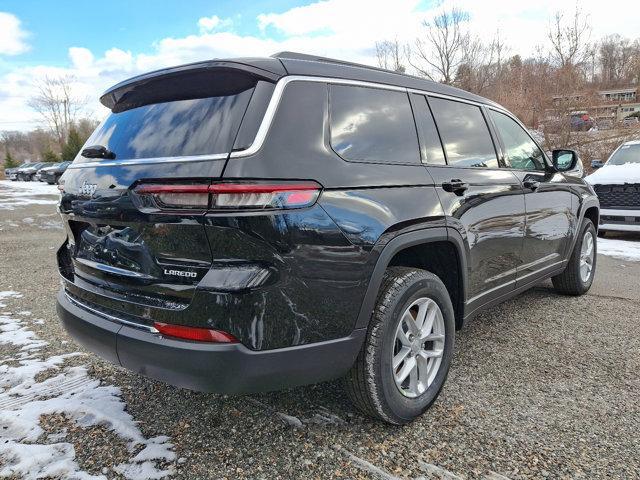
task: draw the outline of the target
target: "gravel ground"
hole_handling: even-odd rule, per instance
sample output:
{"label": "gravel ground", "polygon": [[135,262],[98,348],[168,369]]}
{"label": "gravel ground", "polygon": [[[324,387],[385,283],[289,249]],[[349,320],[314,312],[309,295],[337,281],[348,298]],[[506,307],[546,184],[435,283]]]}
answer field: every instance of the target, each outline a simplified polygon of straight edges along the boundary
{"label": "gravel ground", "polygon": [[[92,377],[120,388],[123,401],[145,437],[168,435],[176,456],[170,463],[174,478],[446,478],[586,478],[640,478],[640,377],[640,263],[599,256],[598,275],[590,294],[578,298],[558,296],[547,283],[477,317],[458,333],[455,358],[446,386],[433,408],[422,418],[407,427],[390,427],[361,416],[349,403],[336,382],[268,394],[232,397],[183,391],[127,372],[90,355],[71,358],[69,365],[86,365]],[[48,355],[83,351],[68,338],[56,319],[54,297],[59,286],[54,253],[64,236],[52,204],[24,205],[2,210],[2,192],[0,188],[0,291],[15,290],[24,296],[3,301],[11,311],[29,310],[24,323],[49,345],[43,351]],[[63,415],[51,415],[40,419],[45,433],[74,444],[77,463],[87,472],[122,479],[112,468],[129,455],[123,442],[99,425],[82,428]],[[0,359],[13,354],[10,347],[0,344]]]}

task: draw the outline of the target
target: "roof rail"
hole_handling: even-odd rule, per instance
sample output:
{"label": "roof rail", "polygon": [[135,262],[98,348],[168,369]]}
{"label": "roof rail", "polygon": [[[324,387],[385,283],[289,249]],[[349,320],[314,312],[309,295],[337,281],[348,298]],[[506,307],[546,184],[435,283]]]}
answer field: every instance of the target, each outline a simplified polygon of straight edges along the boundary
{"label": "roof rail", "polygon": [[403,75],[407,75],[402,73],[386,69],[358,63],[314,55],[288,51],[281,51],[270,56],[273,58],[299,60],[321,62],[361,68]]}

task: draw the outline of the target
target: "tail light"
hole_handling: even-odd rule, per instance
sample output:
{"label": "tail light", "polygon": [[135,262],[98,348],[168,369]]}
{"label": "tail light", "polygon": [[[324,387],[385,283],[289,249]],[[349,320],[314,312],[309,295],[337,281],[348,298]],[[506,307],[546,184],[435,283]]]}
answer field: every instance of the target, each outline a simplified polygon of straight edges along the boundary
{"label": "tail light", "polygon": [[150,199],[160,208],[183,208],[217,210],[258,209],[283,209],[308,207],[315,203],[321,191],[321,186],[315,182],[307,181],[305,182],[280,182],[276,183],[258,182],[251,182],[204,184],[143,184],[136,187],[133,191],[140,197]]}
{"label": "tail light", "polygon": [[193,327],[155,322],[154,327],[163,335],[171,337],[189,340],[216,343],[238,343],[237,338],[230,334],[222,331],[210,329]]}

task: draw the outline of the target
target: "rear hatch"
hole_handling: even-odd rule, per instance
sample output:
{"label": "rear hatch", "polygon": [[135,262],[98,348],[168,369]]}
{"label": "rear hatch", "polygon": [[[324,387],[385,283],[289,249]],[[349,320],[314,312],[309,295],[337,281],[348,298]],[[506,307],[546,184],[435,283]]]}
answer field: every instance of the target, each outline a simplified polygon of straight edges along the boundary
{"label": "rear hatch", "polygon": [[278,76],[273,72],[228,62],[216,62],[196,66],[182,67],[144,76],[116,86],[105,94],[100,101],[113,111],[87,141],[84,150],[67,170],[60,181],[62,192],[60,210],[66,227],[68,239],[58,255],[67,295],[89,307],[133,321],[150,321],[156,310],[183,310],[190,304],[197,284],[211,267],[212,257],[203,222],[206,208],[158,208],[139,193],[146,185],[173,184],[203,186],[221,178],[230,151],[249,147],[259,122],[255,120],[263,114]]}

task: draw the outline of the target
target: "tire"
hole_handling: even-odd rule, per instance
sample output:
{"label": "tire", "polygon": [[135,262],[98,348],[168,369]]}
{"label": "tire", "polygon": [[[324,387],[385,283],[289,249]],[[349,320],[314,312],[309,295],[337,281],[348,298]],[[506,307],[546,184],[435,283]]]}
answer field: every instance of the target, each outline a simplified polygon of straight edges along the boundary
{"label": "tire", "polygon": [[[560,274],[552,278],[553,285],[557,292],[568,295],[582,295],[588,291],[592,285],[596,270],[597,256],[597,232],[591,220],[583,219],[579,233],[566,269]],[[590,235],[592,242],[592,249],[591,268],[587,277],[583,276],[584,271],[581,273],[583,254],[583,245]]]}
{"label": "tire", "polygon": [[[451,301],[445,286],[437,276],[427,271],[394,266],[386,271],[363,345],[354,365],[344,380],[346,392],[355,406],[365,414],[392,424],[399,425],[409,423],[428,409],[437,398],[445,382],[453,356],[455,329],[454,313]],[[412,316],[426,308],[427,316],[439,309],[440,315],[433,314],[433,330],[425,326],[423,335],[431,332],[429,338],[440,337],[444,332],[444,339],[425,342],[421,348],[419,339],[410,340],[409,330],[401,337],[408,343],[401,343],[397,336],[400,329],[404,330],[409,325],[401,319],[411,306]],[[411,373],[401,385],[396,384],[396,376],[411,365],[411,358],[415,363],[423,368]],[[394,369],[393,364],[394,358],[400,358],[404,352],[407,358]],[[441,352],[441,357],[425,359],[425,355],[437,354]],[[425,381],[413,382],[414,378],[420,378]],[[411,391],[412,385],[417,388]]]}

